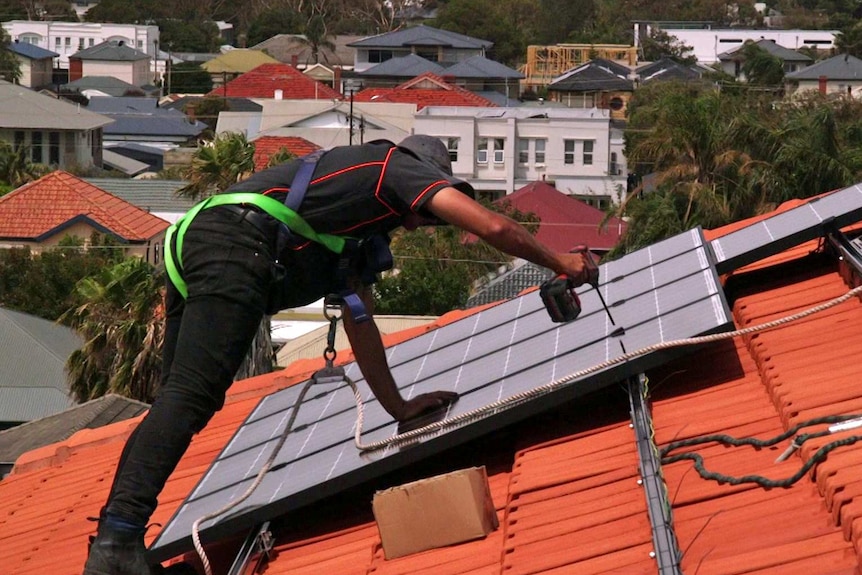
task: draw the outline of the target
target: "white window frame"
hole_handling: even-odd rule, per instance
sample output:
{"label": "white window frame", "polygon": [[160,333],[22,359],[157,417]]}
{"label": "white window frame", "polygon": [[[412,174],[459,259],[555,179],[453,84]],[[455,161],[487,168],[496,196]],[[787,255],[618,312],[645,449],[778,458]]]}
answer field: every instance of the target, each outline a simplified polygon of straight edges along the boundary
{"label": "white window frame", "polygon": [[535,140],[534,160],[536,165],[545,165],[546,161],[546,157],[547,139],[540,138]]}
{"label": "white window frame", "polygon": [[593,165],[595,144],[595,140],[582,140],[582,155],[583,165]]}
{"label": "white window frame", "polygon": [[488,138],[479,138],[477,141],[477,149],[476,160],[477,164],[483,164],[483,165],[488,163],[488,148],[489,142]]}
{"label": "white window frame", "polygon": [[493,156],[495,164],[500,164],[504,163],[505,157],[505,138],[494,138],[494,152]]}
{"label": "white window frame", "polygon": [[447,140],[447,148],[449,156],[451,162],[457,162],[458,158],[458,150],[460,142],[460,138],[456,137],[449,137]]}
{"label": "white window frame", "polygon": [[576,141],[572,139],[564,139],[564,165],[575,165]]}
{"label": "white window frame", "polygon": [[517,140],[518,150],[518,163],[521,165],[527,165],[529,162],[529,147],[530,140],[526,138],[520,138]]}

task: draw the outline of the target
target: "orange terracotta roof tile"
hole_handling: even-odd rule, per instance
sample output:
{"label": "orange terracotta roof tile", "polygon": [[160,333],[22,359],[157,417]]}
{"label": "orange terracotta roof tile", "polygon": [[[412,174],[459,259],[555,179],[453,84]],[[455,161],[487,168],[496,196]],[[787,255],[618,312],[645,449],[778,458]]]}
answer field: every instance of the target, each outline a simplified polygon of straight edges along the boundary
{"label": "orange terracotta roof tile", "polygon": [[101,228],[127,241],[145,241],[165,231],[170,223],[66,172],[58,170],[23,186],[0,198],[0,238],[26,240],[39,240],[62,233],[68,226],[78,221],[84,221],[96,228]]}
{"label": "orange terracotta roof tile", "polygon": [[393,88],[368,88],[359,92],[354,96],[354,100],[360,102],[370,102],[415,103],[418,111],[427,106],[462,106],[497,107],[494,103],[479,95],[461,87],[449,84],[440,77],[430,73],[426,73]]}
{"label": "orange terracotta roof tile", "polygon": [[284,149],[291,153],[297,157],[302,157],[319,149],[321,147],[301,137],[294,137],[262,136],[253,141],[255,149],[254,156],[255,170],[260,171],[266,168],[271,157],[275,154]]}
{"label": "orange terracotta roof tile", "polygon": [[[268,574],[354,573],[451,575],[657,573],[652,534],[633,430],[629,426],[627,395],[622,390],[610,388],[470,443],[440,458],[416,463],[410,470],[418,475],[439,466],[488,463],[491,489],[501,527],[484,539],[386,561],[367,498],[327,501],[286,518],[275,530],[276,552],[265,569]],[[862,303],[856,299],[801,321],[755,335],[706,345],[648,372],[655,440],[659,447],[676,440],[721,433],[768,438],[801,421],[825,415],[862,412],[862,394],[858,390],[858,370],[862,349],[857,327],[862,323]],[[857,575],[862,552],[862,449],[851,446],[837,449],[808,476],[789,488],[765,489],[747,484],[735,486],[702,479],[687,460],[662,466],[684,573],[712,574]],[[31,453],[0,486],[0,540],[5,570],[15,575],[44,574],[77,575],[84,560],[86,535],[94,530],[85,517],[98,514],[129,427],[118,424]],[[734,273],[726,281],[737,326],[755,325],[814,305],[848,290],[832,261],[806,257],[809,246]],[[165,523],[262,396],[305,379],[321,362],[305,360],[279,372],[237,382],[231,389],[225,407],[194,441],[161,495],[154,521]],[[809,441],[786,462],[774,463],[786,443],[772,449],[730,448],[710,444],[687,448],[702,454],[709,469],[732,475],[756,473],[779,479],[790,475],[831,437]],[[238,542],[227,541],[210,548],[226,569]],[[388,344],[425,332],[425,328],[388,336]],[[468,313],[458,311],[439,319],[433,326],[442,326]],[[349,361],[349,352],[339,353],[339,361]],[[154,527],[146,538],[151,542],[159,529]],[[769,267],[781,265],[780,274]]]}
{"label": "orange terracotta roof tile", "polygon": [[330,87],[307,76],[290,65],[278,63],[269,63],[261,65],[246,73],[211,91],[208,96],[240,98],[276,98],[276,90],[281,90],[281,98],[288,100],[311,99],[342,99],[342,95]]}

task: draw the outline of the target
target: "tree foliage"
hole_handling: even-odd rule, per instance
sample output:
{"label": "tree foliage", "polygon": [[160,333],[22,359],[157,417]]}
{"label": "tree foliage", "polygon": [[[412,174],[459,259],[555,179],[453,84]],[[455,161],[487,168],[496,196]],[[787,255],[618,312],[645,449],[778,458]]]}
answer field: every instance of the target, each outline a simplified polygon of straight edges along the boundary
{"label": "tree foliage", "polygon": [[27,248],[12,248],[0,251],[0,306],[31,314],[53,321],[70,308],[81,303],[74,288],[78,281],[122,259],[122,249],[113,241],[99,234],[93,234],[90,239],[90,249],[84,249],[79,239],[67,237],[56,247],[35,255]]}
{"label": "tree foliage", "polygon": [[[452,226],[421,228],[411,232],[402,230],[393,238],[392,247],[397,270],[381,278],[374,286],[377,313],[424,315],[438,315],[464,306],[476,281],[510,261],[511,257],[481,241],[469,241],[461,230]],[[533,234],[538,228],[538,219],[535,215],[519,212],[507,204],[500,206],[485,204],[489,208],[506,214],[524,224]]]}
{"label": "tree foliage", "polygon": [[204,198],[226,189],[254,172],[254,147],[246,138],[244,134],[236,132],[229,132],[217,135],[201,144],[193,155],[192,162],[185,175],[188,182],[185,186],[177,191],[178,195],[195,199]]}
{"label": "tree foliage", "polygon": [[213,86],[212,77],[209,73],[202,69],[198,63],[192,62],[179,62],[181,63],[171,65],[167,75],[168,88],[170,93],[185,94],[205,94],[211,91]]}
{"label": "tree foliage", "polygon": [[10,82],[17,82],[21,77],[22,73],[19,60],[16,54],[8,48],[10,38],[7,32],[0,26],[0,79]]}
{"label": "tree foliage", "polygon": [[60,319],[78,332],[84,339],[84,346],[71,354],[66,363],[71,391],[77,401],[84,402],[109,393],[114,393],[149,403],[153,400],[161,379],[161,348],[164,338],[164,322],[160,279],[151,265],[137,258],[130,258],[111,267],[103,268],[98,274],[79,281],[76,288],[82,303],[65,313]]}
{"label": "tree foliage", "polygon": [[777,204],[792,198],[803,198],[850,185],[862,176],[862,103],[850,98],[831,99],[815,93],[779,101],[762,91],[704,89],[682,84],[666,83],[641,87],[630,103],[630,121],[626,141],[626,156],[640,174],[654,174],[655,190],[629,197],[622,209],[630,219],[629,228],[614,256],[640,247],[669,234],[696,226],[716,227],[774,209]]}

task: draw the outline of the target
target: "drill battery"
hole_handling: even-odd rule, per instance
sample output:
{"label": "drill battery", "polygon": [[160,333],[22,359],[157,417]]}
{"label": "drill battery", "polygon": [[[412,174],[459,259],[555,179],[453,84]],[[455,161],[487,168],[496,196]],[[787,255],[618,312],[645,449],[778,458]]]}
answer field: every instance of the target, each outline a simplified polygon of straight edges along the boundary
{"label": "drill battery", "polygon": [[567,275],[558,275],[543,283],[540,288],[540,295],[552,321],[559,323],[568,322],[577,318],[581,311],[580,299],[576,293],[574,283]]}

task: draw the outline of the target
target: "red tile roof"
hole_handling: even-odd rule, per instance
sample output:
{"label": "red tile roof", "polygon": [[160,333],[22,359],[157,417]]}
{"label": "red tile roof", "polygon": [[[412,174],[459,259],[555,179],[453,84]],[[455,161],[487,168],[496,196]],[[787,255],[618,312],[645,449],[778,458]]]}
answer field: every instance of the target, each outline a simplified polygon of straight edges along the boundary
{"label": "red tile roof", "polygon": [[354,97],[354,101],[363,102],[370,102],[415,103],[418,111],[427,106],[457,106],[496,107],[496,104],[477,94],[458,86],[447,83],[442,78],[431,73],[425,73],[393,88],[368,88],[357,93]]}
{"label": "red tile roof", "polygon": [[568,251],[578,245],[586,245],[593,249],[608,251],[617,244],[627,225],[623,220],[613,217],[604,222],[605,213],[577,199],[564,194],[545,182],[538,181],[529,184],[495,202],[500,204],[507,203],[522,212],[533,213],[539,217],[541,221],[536,238],[556,251]]}
{"label": "red tile roof", "polygon": [[283,99],[287,100],[310,99],[342,99],[341,94],[324,84],[300,72],[290,65],[277,63],[270,63],[261,65],[246,73],[211,91],[207,96],[250,98],[275,98],[276,90],[281,90]]}
{"label": "red tile roof", "polygon": [[[625,393],[611,388],[550,413],[541,415],[451,451],[446,457],[413,464],[405,473],[425,474],[441,468],[486,464],[501,526],[486,539],[385,561],[367,497],[337,498],[305,510],[275,528],[276,552],[266,569],[267,575],[332,573],[453,575],[563,573],[592,574],[657,573],[651,531]],[[656,442],[661,446],[674,440],[716,433],[767,438],[800,421],[825,414],[862,413],[858,368],[862,353],[858,327],[862,322],[862,303],[856,298],[827,311],[768,332],[707,345],[649,372]],[[701,479],[688,461],[663,466],[684,572],[702,575],[758,574],[857,575],[862,557],[862,503],[860,483],[862,453],[857,446],[840,448],[792,488],[780,489],[723,485]],[[11,475],[0,482],[0,541],[4,572],[14,575],[78,575],[86,553],[86,537],[94,528],[85,518],[99,513],[124,440],[136,422],[124,422],[96,430],[82,431],[68,440],[24,455]],[[735,273],[728,281],[736,325],[745,327],[803,309],[848,291],[833,261],[805,256],[816,244],[812,242]],[[283,371],[234,383],[225,407],[195,439],[165,488],[153,521],[164,524],[261,397],[279,388],[302,381],[319,362],[305,361]],[[785,463],[773,463],[786,444],[772,450],[699,446],[708,468],[735,476],[753,472],[777,478],[790,475],[828,439],[813,440]],[[214,555],[229,558],[231,546],[211,548]],[[467,312],[455,312],[437,324],[450,322]],[[151,542],[159,528],[152,528],[147,538]],[[224,574],[229,561],[218,562]]]}
{"label": "red tile roof", "polygon": [[94,227],[101,227],[125,240],[134,241],[145,241],[164,231],[170,225],[166,221],[66,172],[58,170],[23,186],[0,198],[0,238],[32,241],[62,233],[67,226],[79,220],[84,220]]}
{"label": "red tile roof", "polygon": [[253,143],[255,148],[254,159],[256,172],[266,168],[271,156],[278,153],[281,149],[285,149],[298,157],[304,156],[321,148],[319,146],[301,137],[295,137],[263,136],[254,140]]}

